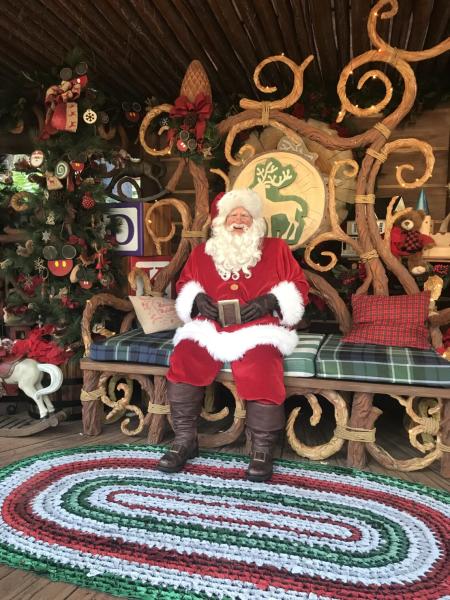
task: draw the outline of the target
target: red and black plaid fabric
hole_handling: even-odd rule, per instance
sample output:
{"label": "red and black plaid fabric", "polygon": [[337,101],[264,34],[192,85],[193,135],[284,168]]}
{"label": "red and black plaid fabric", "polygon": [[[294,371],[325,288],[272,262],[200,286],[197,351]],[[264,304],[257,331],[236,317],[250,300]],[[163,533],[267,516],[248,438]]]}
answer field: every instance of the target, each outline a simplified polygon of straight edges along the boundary
{"label": "red and black plaid fabric", "polygon": [[375,344],[425,349],[430,348],[428,329],[425,325],[428,316],[430,296],[430,292],[422,292],[417,294],[394,296],[380,296],[352,295],[353,321],[352,331],[343,338],[343,342]]}
{"label": "red and black plaid fabric", "polygon": [[418,252],[422,249],[424,244],[421,239],[419,231],[409,231],[404,233],[403,242],[400,248],[403,252],[409,253],[413,253]]}

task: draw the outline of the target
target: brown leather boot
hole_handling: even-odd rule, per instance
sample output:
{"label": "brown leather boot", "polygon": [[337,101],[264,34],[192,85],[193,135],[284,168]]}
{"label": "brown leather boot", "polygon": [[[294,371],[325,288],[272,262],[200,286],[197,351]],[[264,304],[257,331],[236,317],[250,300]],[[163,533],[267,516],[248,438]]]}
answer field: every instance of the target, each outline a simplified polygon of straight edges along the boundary
{"label": "brown leather boot", "polygon": [[198,420],[202,407],[204,392],[204,388],[182,383],[176,383],[168,382],[167,387],[167,396],[171,411],[172,423],[175,434],[175,438],[170,448],[163,456],[160,460],[156,468],[161,471],[171,473],[180,471],[184,466],[188,459],[198,456],[198,447],[197,428]]}
{"label": "brown leather boot", "polygon": [[255,401],[248,401],[246,404],[247,416],[247,428],[249,429],[252,442],[251,460],[246,474],[246,478],[251,481],[260,482],[266,481],[271,478],[273,471],[273,451],[279,435],[285,424],[285,416],[284,405],[266,404]]}

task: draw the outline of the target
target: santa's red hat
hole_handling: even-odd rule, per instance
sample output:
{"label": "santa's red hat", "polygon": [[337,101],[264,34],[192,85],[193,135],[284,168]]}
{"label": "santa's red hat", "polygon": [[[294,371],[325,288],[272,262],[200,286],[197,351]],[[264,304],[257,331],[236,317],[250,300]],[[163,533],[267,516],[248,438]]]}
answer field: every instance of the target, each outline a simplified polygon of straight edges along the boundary
{"label": "santa's red hat", "polygon": [[238,207],[242,207],[246,209],[254,219],[260,218],[263,212],[262,201],[259,195],[254,191],[250,189],[235,189],[225,193],[221,192],[214,198],[210,208],[211,220],[213,220],[217,217],[220,216],[225,218],[231,211]]}

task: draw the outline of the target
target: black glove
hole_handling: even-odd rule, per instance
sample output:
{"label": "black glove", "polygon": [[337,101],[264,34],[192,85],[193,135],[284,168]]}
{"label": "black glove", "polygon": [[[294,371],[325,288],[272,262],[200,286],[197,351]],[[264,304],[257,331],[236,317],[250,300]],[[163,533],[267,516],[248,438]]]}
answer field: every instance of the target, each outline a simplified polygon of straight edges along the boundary
{"label": "black glove", "polygon": [[218,309],[217,305],[211,298],[211,297],[204,293],[199,293],[195,298],[194,302],[194,306],[197,310],[197,314],[203,315],[209,319],[216,321],[218,320]]}
{"label": "black glove", "polygon": [[272,313],[276,310],[279,311],[278,301],[274,294],[266,294],[258,297],[241,308],[241,322],[244,323],[260,318],[267,314]]}

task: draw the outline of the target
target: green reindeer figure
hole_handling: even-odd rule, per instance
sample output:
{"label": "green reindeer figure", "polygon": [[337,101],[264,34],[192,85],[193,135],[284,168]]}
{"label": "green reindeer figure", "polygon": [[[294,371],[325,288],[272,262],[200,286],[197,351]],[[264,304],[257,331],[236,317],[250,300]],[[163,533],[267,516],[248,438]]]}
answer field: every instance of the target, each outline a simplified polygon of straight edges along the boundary
{"label": "green reindeer figure", "polygon": [[291,245],[298,244],[304,228],[304,218],[308,213],[308,205],[304,199],[295,195],[281,195],[280,190],[290,185],[296,179],[297,174],[291,165],[283,166],[277,159],[269,158],[264,162],[258,163],[255,168],[255,178],[250,188],[264,187],[264,193],[259,194],[269,200],[264,203],[263,215],[267,223],[269,236],[283,238]]}

